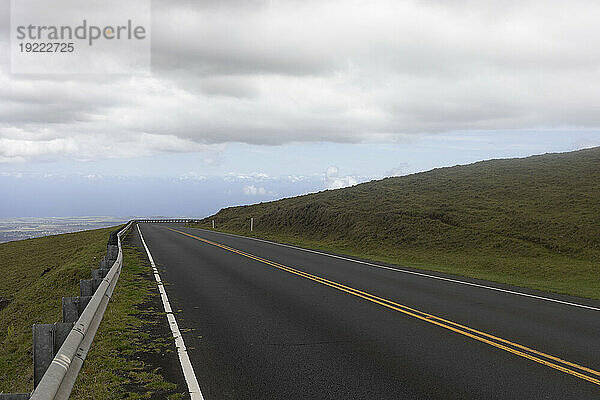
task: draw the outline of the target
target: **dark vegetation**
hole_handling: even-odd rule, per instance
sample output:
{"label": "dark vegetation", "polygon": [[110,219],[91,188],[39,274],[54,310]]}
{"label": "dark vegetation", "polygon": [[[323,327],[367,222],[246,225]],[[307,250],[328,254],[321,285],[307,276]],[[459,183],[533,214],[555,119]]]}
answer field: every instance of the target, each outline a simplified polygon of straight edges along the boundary
{"label": "dark vegetation", "polygon": [[226,208],[195,226],[209,229],[214,218],[218,230],[249,235],[249,218],[254,217],[255,236],[377,260],[570,294],[595,298],[600,297],[600,147],[576,152],[535,156],[529,158],[486,161],[464,166],[437,169],[423,173],[374,181],[350,187],[248,206]]}

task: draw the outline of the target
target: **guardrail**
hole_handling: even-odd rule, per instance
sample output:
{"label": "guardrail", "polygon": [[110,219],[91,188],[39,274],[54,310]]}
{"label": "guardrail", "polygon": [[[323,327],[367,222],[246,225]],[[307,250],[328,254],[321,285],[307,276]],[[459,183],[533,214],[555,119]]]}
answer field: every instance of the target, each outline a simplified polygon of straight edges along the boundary
{"label": "guardrail", "polygon": [[112,232],[108,241],[106,254],[100,262],[100,268],[92,271],[92,279],[80,280],[81,297],[66,297],[62,299],[63,322],[52,324],[33,324],[34,392],[24,394],[0,394],[0,400],[9,400],[34,399],[39,400],[68,399],[95,335],[120,274],[123,263],[121,244],[121,238],[135,221],[131,221],[117,232]]}
{"label": "guardrail", "polygon": [[63,323],[33,325],[34,390],[32,393],[10,394],[0,393],[0,400],[19,400],[23,399],[40,400],[64,400],[68,399],[104,314],[123,267],[123,257],[121,245],[121,237],[134,223],[188,223],[200,221],[196,219],[140,219],[129,221],[126,226],[119,230],[111,233],[104,258],[100,262],[100,268],[92,271],[92,279],[84,279],[80,281],[80,296],[62,298]]}
{"label": "guardrail", "polygon": [[[107,248],[107,253],[100,265],[100,274],[104,275],[103,270],[113,262],[108,271],[98,285],[85,308],[66,337],[55,356],[32,393],[30,399],[34,400],[61,399],[68,399],[74,384],[88,352],[120,274],[123,263],[123,258],[121,244],[121,237],[130,228],[134,221],[130,222],[116,234],[111,234]],[[85,280],[81,282],[82,298],[85,292],[84,286],[89,286]],[[93,276],[90,281],[92,288],[99,279]],[[63,315],[65,315],[64,302],[63,300]],[[34,344],[34,359],[36,346]]]}

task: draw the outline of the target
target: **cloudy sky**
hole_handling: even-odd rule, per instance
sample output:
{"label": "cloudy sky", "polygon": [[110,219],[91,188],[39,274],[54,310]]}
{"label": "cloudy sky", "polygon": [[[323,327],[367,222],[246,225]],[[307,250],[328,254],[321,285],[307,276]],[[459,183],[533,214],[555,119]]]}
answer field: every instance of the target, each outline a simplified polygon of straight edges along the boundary
{"label": "cloudy sky", "polygon": [[0,0],[0,216],[95,215],[206,215],[224,206],[254,202],[354,184],[364,181],[485,159],[574,150],[600,144],[600,1],[518,0],[321,1],[313,0],[264,1],[258,0],[152,1],[151,74],[70,74],[34,75],[10,73],[10,0]]}

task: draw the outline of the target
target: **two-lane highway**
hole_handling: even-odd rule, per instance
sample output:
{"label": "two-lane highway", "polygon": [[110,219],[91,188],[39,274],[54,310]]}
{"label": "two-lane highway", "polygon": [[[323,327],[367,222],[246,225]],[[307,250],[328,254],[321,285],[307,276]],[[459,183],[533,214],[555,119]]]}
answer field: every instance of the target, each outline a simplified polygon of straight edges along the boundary
{"label": "two-lane highway", "polygon": [[166,224],[140,224],[140,230],[160,273],[182,334],[202,395],[207,399],[528,399],[599,399],[600,393],[600,302],[565,297],[404,269],[382,268],[348,259],[242,237]]}

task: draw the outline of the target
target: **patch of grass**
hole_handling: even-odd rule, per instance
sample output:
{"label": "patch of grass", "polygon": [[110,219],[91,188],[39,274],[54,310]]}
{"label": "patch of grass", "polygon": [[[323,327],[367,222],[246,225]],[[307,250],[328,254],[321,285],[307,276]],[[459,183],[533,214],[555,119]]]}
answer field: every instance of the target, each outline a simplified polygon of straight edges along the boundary
{"label": "patch of grass", "polygon": [[63,296],[79,296],[79,280],[91,278],[91,268],[97,268],[100,260],[105,253],[110,232],[116,228],[108,228],[57,235],[11,242],[0,244],[0,299],[4,299],[0,312],[0,392],[30,392],[33,386],[32,337],[32,324],[37,323],[52,323],[62,321],[61,300]]}
{"label": "patch of grass", "polygon": [[164,312],[158,312],[147,305],[153,296],[157,296],[155,283],[152,277],[150,267],[143,262],[143,255],[135,248],[128,245],[130,232],[123,240],[124,266],[114,292],[85,363],[79,375],[71,397],[76,400],[133,399],[146,399],[183,398],[183,393],[177,393],[177,385],[166,380],[161,373],[160,368],[153,367],[143,360],[141,354],[153,354],[160,357],[174,348],[173,338],[167,327],[164,338],[149,333],[157,323],[157,318],[166,318]]}
{"label": "patch of grass", "polygon": [[[450,273],[572,295],[600,299],[600,186],[600,147],[576,152],[537,156],[520,159],[487,161],[365,183],[348,188],[327,191],[255,205],[226,208],[192,226],[210,229],[212,219],[220,231],[252,236],[379,261]],[[254,218],[254,233],[249,233],[249,219]]]}

